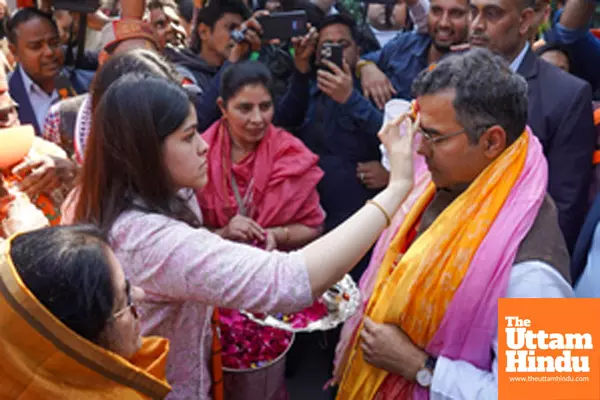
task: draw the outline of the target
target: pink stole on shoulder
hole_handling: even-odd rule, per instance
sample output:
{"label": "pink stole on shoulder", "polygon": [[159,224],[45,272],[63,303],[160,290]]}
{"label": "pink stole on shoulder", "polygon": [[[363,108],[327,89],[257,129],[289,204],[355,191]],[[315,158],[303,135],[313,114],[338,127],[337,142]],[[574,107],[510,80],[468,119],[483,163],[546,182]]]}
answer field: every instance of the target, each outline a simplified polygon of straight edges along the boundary
{"label": "pink stole on shoulder", "polygon": [[[546,194],[548,178],[548,167],[540,142],[527,128],[530,144],[524,169],[488,233],[475,254],[464,279],[453,298],[438,330],[425,349],[429,354],[468,362],[480,369],[489,370],[491,365],[491,348],[494,335],[497,331],[497,301],[506,294],[511,270],[520,244],[532,227]],[[415,185],[393,220],[391,227],[382,234],[375,248],[371,261],[360,282],[361,293],[363,297],[361,307],[357,313],[345,323],[336,351],[335,367],[337,371],[362,319],[364,307],[369,301],[378,270],[389,245],[407,214],[430,182],[430,176],[423,164],[422,158],[415,156]],[[379,389],[376,399],[393,399],[399,377],[390,373]],[[429,392],[415,385],[414,398],[421,400],[429,397]]]}

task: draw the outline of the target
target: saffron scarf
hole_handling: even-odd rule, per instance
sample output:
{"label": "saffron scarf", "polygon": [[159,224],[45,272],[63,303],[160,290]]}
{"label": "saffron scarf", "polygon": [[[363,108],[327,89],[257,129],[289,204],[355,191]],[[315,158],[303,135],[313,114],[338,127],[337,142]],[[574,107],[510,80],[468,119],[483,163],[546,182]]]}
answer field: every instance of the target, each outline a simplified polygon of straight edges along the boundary
{"label": "saffron scarf", "polygon": [[[430,227],[413,244],[407,243],[410,230],[420,218],[435,192],[434,184],[430,184],[403,220],[383,259],[365,314],[378,323],[389,323],[398,325],[409,335],[415,344],[433,355],[468,361],[479,368],[488,370],[491,363],[491,345],[496,329],[497,300],[505,294],[512,265],[520,243],[533,224],[546,192],[547,165],[539,142],[528,130],[487,168],[478,177],[461,196],[442,212]],[[358,341],[359,325],[342,360],[343,376],[338,395],[339,399],[380,399],[427,398],[428,392],[398,376],[390,374],[365,362]],[[408,247],[406,254],[400,252]]]}
{"label": "saffron scarf", "polygon": [[239,211],[231,181],[232,175],[235,180],[249,217],[265,228],[299,223],[312,227],[318,227],[323,223],[325,215],[320,205],[318,193],[316,187],[324,174],[317,164],[319,159],[298,139],[284,130],[270,125],[255,151],[235,165],[231,160],[231,140],[223,119],[220,119],[201,135],[209,146],[208,156],[209,170],[209,177],[207,185],[197,193],[205,225],[214,228],[224,227]]}
{"label": "saffron scarf", "polygon": [[[219,316],[218,309],[214,307],[211,317],[211,356],[210,360],[211,372],[211,400],[223,400],[224,396],[224,387],[222,363],[222,347],[220,337]],[[69,195],[63,205],[62,214],[63,212],[63,224],[69,224],[73,223],[73,218],[74,209],[78,196],[78,190],[74,189]],[[179,192],[182,196],[187,197],[187,188]]]}
{"label": "saffron scarf", "polygon": [[[361,324],[363,315],[368,303],[377,279],[377,273],[392,240],[396,234],[402,223],[414,205],[431,183],[431,178],[423,157],[416,155],[413,156],[414,183],[411,191],[407,194],[406,198],[394,215],[391,222],[390,227],[383,231],[378,240],[373,250],[371,259],[367,268],[361,277],[359,283],[359,287],[361,295],[361,302],[356,313],[344,323],[336,349],[334,364],[334,377],[340,377],[343,368],[346,364],[348,353],[348,346],[352,343],[355,333]],[[415,137],[415,152],[418,145],[419,137]]]}
{"label": "saffron scarf", "polygon": [[[41,193],[31,200],[36,207],[43,212],[52,227],[60,224],[61,218],[60,207],[68,193],[69,188],[64,184],[62,184],[50,193]],[[30,159],[34,160],[47,155],[58,158],[67,158],[66,153],[60,147],[53,143],[38,137],[35,137],[31,148],[25,159]],[[0,184],[3,184],[8,189],[12,187],[9,191],[14,193],[19,191],[17,187],[18,183],[24,179],[24,177],[13,174],[10,168],[4,170],[0,170]],[[0,209],[0,221],[5,217],[4,213]],[[21,127],[17,129],[23,129],[26,127]]]}
{"label": "saffron scarf", "polygon": [[144,338],[141,348],[129,361],[90,342],[70,330],[41,304],[23,283],[10,258],[10,239],[0,245],[0,343],[0,360],[0,398],[42,399],[46,398],[59,399],[114,400],[162,399],[169,393],[170,387],[166,381],[166,362],[169,344],[166,339],[155,337]]}
{"label": "saffron scarf", "polygon": [[222,347],[220,333],[219,315],[218,308],[214,308],[211,318],[211,330],[212,334],[211,347],[211,380],[212,378],[211,389],[212,400],[224,400],[224,394],[223,366],[222,361]]}

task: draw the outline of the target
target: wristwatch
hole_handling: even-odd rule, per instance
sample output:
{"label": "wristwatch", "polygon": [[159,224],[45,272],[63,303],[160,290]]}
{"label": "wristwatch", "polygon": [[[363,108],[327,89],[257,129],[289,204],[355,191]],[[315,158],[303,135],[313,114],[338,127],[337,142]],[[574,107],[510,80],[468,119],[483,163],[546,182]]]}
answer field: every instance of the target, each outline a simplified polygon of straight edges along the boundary
{"label": "wristwatch", "polygon": [[424,366],[417,373],[415,379],[418,384],[422,387],[427,388],[431,385],[433,377],[433,373],[438,359],[432,356],[428,356]]}

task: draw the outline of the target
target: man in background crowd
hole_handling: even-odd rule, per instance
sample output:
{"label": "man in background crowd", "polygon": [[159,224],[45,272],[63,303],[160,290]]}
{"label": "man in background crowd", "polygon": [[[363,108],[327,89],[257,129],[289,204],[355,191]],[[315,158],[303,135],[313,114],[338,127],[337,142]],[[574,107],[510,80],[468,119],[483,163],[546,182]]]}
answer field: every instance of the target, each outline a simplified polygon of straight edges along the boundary
{"label": "man in background crowd", "polygon": [[427,32],[423,33],[415,31],[401,33],[392,40],[381,50],[364,56],[359,65],[358,70],[365,96],[372,98],[381,109],[391,97],[410,99],[412,82],[421,71],[439,60],[451,51],[451,47],[467,41],[468,35],[470,13],[468,0],[432,0],[427,17]]}
{"label": "man in background crowd", "polygon": [[572,73],[590,83],[595,92],[600,86],[600,38],[595,37],[589,30],[589,23],[597,6],[597,1],[596,3],[586,0],[569,0],[562,10],[558,14],[559,22],[545,35],[547,43],[554,43],[562,45],[569,51],[573,62]]}
{"label": "man in background crowd", "polygon": [[147,6],[149,11],[149,21],[153,27],[158,38],[161,49],[163,49],[168,45],[177,48],[181,48],[185,47],[187,36],[186,32],[182,24],[182,19],[179,13],[179,9],[174,0],[150,0]]}
{"label": "man in background crowd", "polygon": [[[383,121],[383,113],[363,96],[359,82],[353,75],[360,55],[360,49],[357,45],[357,35],[356,24],[349,17],[338,14],[326,17],[320,28],[316,55],[318,67],[316,80],[312,82],[308,107],[304,122],[297,131],[297,136],[315,153],[320,157],[319,165],[326,174],[318,187],[321,203],[326,213],[325,232],[333,229],[357,210],[387,184],[388,176],[387,172],[381,165],[377,134]],[[343,64],[341,68],[330,61],[326,61],[322,55],[323,48],[331,44],[343,47]],[[368,254],[351,273],[354,279],[359,279],[369,260]]]}
{"label": "man in background crowd", "polygon": [[592,101],[592,92],[589,84],[537,58],[530,47],[529,38],[530,29],[535,22],[534,0],[471,0],[471,29],[470,42],[472,46],[485,47],[504,57],[512,69],[526,78],[528,85],[529,108],[528,117],[528,125],[542,143],[549,165],[549,192],[556,203],[559,211],[559,222],[567,243],[569,250],[573,249],[587,209],[591,175],[592,160],[596,134],[593,122]]}
{"label": "man in background crowd", "polygon": [[228,60],[235,43],[231,36],[232,31],[237,30],[250,15],[250,11],[241,0],[224,0],[220,1],[213,1],[199,11],[196,23],[192,35],[192,41],[198,45],[193,49],[180,49],[176,50],[170,49],[166,52],[167,57],[178,66],[179,72],[204,91],[211,80],[217,73],[224,63]]}
{"label": "man in background crowd", "polygon": [[9,79],[10,92],[12,96],[19,105],[19,117],[21,122],[33,125],[37,134],[41,135],[41,129],[50,106],[59,99],[59,90],[69,95],[83,93],[87,91],[93,73],[86,74],[82,71],[74,70],[68,71],[63,69],[64,55],[61,48],[58,28],[51,15],[33,8],[26,8],[18,11],[13,15],[8,25],[8,36],[11,50],[16,56],[18,67]]}

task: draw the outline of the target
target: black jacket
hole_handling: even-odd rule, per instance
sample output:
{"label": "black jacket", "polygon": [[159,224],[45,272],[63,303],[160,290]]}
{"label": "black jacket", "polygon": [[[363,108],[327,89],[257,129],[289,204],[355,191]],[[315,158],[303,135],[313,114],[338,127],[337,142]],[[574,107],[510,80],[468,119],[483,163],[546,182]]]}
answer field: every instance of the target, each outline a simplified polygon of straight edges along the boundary
{"label": "black jacket", "polygon": [[195,52],[189,49],[179,49],[172,47],[167,47],[164,52],[165,56],[173,63],[174,63],[179,73],[185,78],[190,80],[199,88],[202,93],[206,91],[211,81],[220,69],[220,67],[211,66]]}
{"label": "black jacket", "polygon": [[527,80],[528,86],[529,111],[528,125],[541,142],[549,164],[549,185],[548,190],[559,210],[559,223],[571,253],[583,223],[587,208],[592,169],[592,159],[596,141],[596,131],[593,123],[592,94],[591,86],[587,82],[575,77],[540,59],[530,50],[526,55],[518,71]]}

